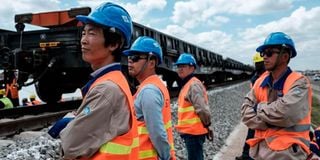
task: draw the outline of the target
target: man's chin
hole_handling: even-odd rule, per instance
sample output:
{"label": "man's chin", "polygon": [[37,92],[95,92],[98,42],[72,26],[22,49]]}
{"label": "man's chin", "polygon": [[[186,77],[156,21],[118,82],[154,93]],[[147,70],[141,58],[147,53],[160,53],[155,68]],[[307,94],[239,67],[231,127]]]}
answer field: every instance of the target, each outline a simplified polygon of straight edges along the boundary
{"label": "man's chin", "polygon": [[132,77],[135,77],[137,75],[133,72],[130,72],[129,70],[128,74]]}

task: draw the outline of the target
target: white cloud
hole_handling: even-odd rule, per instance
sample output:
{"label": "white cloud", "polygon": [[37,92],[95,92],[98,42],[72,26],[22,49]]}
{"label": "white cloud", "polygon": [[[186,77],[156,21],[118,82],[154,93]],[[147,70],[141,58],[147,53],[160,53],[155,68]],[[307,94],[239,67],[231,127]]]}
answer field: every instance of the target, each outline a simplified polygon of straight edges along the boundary
{"label": "white cloud", "polygon": [[268,13],[272,12],[275,12],[280,10],[284,10],[288,9],[292,7],[292,1],[290,0],[280,0],[282,1],[276,0],[238,0],[231,3],[229,2],[228,6],[225,8],[228,9],[227,12],[231,13],[247,15],[259,15]]}
{"label": "white cloud", "polygon": [[190,32],[186,29],[180,26],[176,25],[169,25],[163,30],[160,31],[163,32],[169,35],[172,35],[177,37],[183,40],[185,40],[185,37],[188,37],[192,35],[191,32]]}
{"label": "white cloud", "polygon": [[[124,3],[123,1],[119,0],[111,0],[108,2],[113,2],[125,8],[130,14],[133,20],[133,21],[140,22],[148,23],[149,20],[147,21],[144,19],[150,12],[156,9],[157,10],[163,10],[164,8],[167,4],[166,0],[141,0],[136,3]],[[83,0],[79,0],[79,2],[78,2],[80,6],[89,6],[94,9],[94,8],[107,1],[103,0],[97,0],[93,1]]]}
{"label": "white cloud", "polygon": [[128,11],[132,17],[134,21],[139,22],[144,22],[144,19],[148,13],[156,9],[157,10],[163,10],[164,8],[167,4],[166,0],[141,0],[137,3],[127,3],[123,5]]}
{"label": "white cloud", "polygon": [[187,29],[177,25],[170,25],[164,30],[161,31],[163,32],[172,35],[178,38],[190,43],[215,52],[217,53],[221,53],[223,51],[227,50],[230,46],[226,44],[231,44],[232,36],[220,31],[214,30],[207,32],[203,32],[196,34],[190,33]]}
{"label": "white cloud", "polygon": [[[292,5],[290,0],[284,0],[280,1],[274,0],[240,0],[229,2],[231,1],[217,0],[192,0],[188,1],[179,1],[175,3],[174,8],[173,14],[171,18],[174,23],[183,25],[183,27],[188,28],[193,28],[202,23],[206,23],[208,21],[212,20],[215,16],[219,16],[219,14],[231,14],[252,15],[256,15],[282,10],[289,9]],[[229,21],[220,21],[225,23]]]}
{"label": "white cloud", "polygon": [[[293,39],[295,43],[296,49],[298,53],[297,57],[293,59],[290,63],[295,66],[299,69],[304,69],[302,63],[306,61],[305,57],[306,58],[310,58],[311,62],[313,58],[319,59],[320,57],[319,53],[320,47],[319,43],[320,39],[319,34],[320,36],[320,24],[318,21],[320,18],[320,7],[316,7],[309,10],[307,10],[303,7],[301,7],[292,12],[292,14],[288,17],[284,17],[278,20],[256,26],[255,28],[249,28],[240,33],[237,37],[238,41],[237,45],[241,52],[247,55],[246,57],[252,56],[256,48],[261,45],[269,33],[279,31],[287,33]],[[244,56],[243,60],[248,62]],[[320,68],[320,65],[317,66]]]}
{"label": "white cloud", "polygon": [[30,0],[18,0],[14,1],[1,1],[0,10],[0,16],[1,14],[0,23],[0,28],[5,29],[13,30],[15,24],[14,23],[14,16],[15,14],[32,13],[53,11],[59,9],[59,3],[61,3],[57,0],[37,0],[37,2]]}
{"label": "white cloud", "polygon": [[208,20],[206,25],[212,26],[215,27],[219,27],[226,23],[230,21],[231,20],[227,17],[221,16],[217,16],[213,17],[213,19],[210,19]]}
{"label": "white cloud", "polygon": [[[252,64],[252,56],[255,52],[256,48],[263,43],[264,39],[272,32],[280,31],[286,33],[292,37],[295,43],[298,54],[297,57],[292,60],[289,65],[294,69],[298,69],[302,70],[309,69],[320,69],[320,64],[315,61],[320,58],[319,49],[320,51],[320,23],[318,23],[320,16],[320,7],[315,7],[308,10],[304,7],[300,7],[293,11],[288,17],[284,17],[277,20],[258,25],[253,28],[248,28],[244,30],[240,30],[238,34],[234,35],[215,30],[197,33],[198,34],[191,33],[188,27],[176,25],[169,25],[164,31],[167,33],[178,37],[189,42],[208,49],[223,55],[226,57],[230,57],[246,64]],[[305,62],[317,65],[312,68],[306,68]],[[193,18],[185,18],[191,22]],[[189,17],[187,12],[184,17]]]}

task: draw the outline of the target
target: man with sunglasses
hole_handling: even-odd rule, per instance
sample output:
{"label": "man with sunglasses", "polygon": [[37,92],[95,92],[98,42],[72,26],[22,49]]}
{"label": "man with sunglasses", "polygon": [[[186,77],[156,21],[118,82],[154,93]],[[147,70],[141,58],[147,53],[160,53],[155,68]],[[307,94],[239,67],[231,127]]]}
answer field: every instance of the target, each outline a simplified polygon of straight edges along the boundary
{"label": "man with sunglasses", "polygon": [[267,37],[263,44],[256,49],[264,59],[264,64],[267,72],[258,78],[250,92],[246,96],[241,110],[242,121],[250,128],[255,129],[255,137],[246,141],[250,146],[250,156],[254,159],[280,159],[301,160],[306,159],[310,154],[309,145],[310,141],[309,136],[309,132],[311,121],[311,102],[312,96],[310,84],[307,78],[300,73],[292,71],[288,65],[289,61],[297,55],[293,40],[287,34],[280,32],[274,32]]}
{"label": "man with sunglasses", "polygon": [[207,93],[205,87],[200,80],[195,77],[193,73],[195,72],[196,66],[196,60],[191,54],[187,53],[182,53],[175,64],[178,68],[178,75],[182,80],[179,86],[182,87],[179,94],[178,99],[178,123],[175,127],[180,134],[185,143],[187,149],[188,155],[188,160],[203,160],[203,143],[205,142],[206,136],[211,142],[213,139],[213,132],[210,128],[211,120],[208,102],[208,98]]}
{"label": "man with sunglasses", "polygon": [[129,75],[136,78],[140,84],[137,91],[134,96],[134,104],[136,115],[138,121],[139,147],[139,159],[158,160],[158,159],[165,160],[175,160],[174,144],[172,130],[170,99],[169,93],[166,87],[156,73],[157,66],[161,64],[163,60],[161,47],[158,42],[151,38],[146,36],[143,36],[136,39],[129,50],[124,51],[123,53],[128,56],[128,69]]}

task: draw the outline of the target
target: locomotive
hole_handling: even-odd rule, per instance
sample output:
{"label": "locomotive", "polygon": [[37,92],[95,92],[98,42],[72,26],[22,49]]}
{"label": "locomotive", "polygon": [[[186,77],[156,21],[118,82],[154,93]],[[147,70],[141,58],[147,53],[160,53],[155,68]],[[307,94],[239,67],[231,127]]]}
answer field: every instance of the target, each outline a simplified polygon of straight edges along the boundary
{"label": "locomotive", "polygon": [[[21,14],[15,15],[15,27],[17,31],[0,30],[0,69],[7,71],[18,71],[18,86],[26,86],[34,83],[36,88],[37,93],[42,101],[49,102],[56,102],[60,100],[63,93],[70,93],[83,86],[88,81],[89,75],[92,71],[89,65],[81,59],[81,46],[80,42],[82,29],[83,25],[74,18],[78,15],[88,15],[91,10],[88,6],[83,8],[73,8],[69,10],[30,14]],[[214,83],[220,83],[229,80],[245,79],[250,77],[253,71],[253,67],[229,58],[223,59],[222,55],[213,52],[151,28],[134,22],[133,25],[134,29],[132,37],[132,42],[140,36],[148,36],[157,40],[161,45],[164,57],[163,63],[158,67],[157,72],[167,84],[169,91],[176,89],[175,83],[180,81],[175,71],[176,67],[173,65],[181,53],[186,52],[193,54],[196,59],[198,66],[195,75],[206,85]],[[25,24],[31,24],[40,26],[46,28],[32,31],[24,31]],[[137,82],[128,76],[127,67],[122,67],[124,74],[128,77],[130,85],[134,88]],[[123,57],[121,63],[126,66],[127,60]],[[32,77],[32,82],[26,82]]]}

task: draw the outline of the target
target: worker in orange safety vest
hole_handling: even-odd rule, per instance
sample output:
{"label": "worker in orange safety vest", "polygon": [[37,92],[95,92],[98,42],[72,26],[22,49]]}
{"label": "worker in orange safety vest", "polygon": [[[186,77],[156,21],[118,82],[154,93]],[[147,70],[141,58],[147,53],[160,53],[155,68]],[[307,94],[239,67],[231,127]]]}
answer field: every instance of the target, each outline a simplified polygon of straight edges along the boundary
{"label": "worker in orange safety vest", "polygon": [[5,77],[6,86],[5,91],[6,89],[6,97],[8,97],[12,102],[15,107],[18,106],[19,106],[19,97],[18,90],[19,92],[17,81],[17,76],[15,75],[15,71],[9,70],[5,70],[5,72],[4,74],[6,78]]}
{"label": "worker in orange safety vest", "polygon": [[172,130],[171,110],[170,103],[170,96],[168,90],[161,80],[156,74],[156,67],[161,64],[163,60],[162,50],[161,47],[157,41],[147,36],[143,36],[136,39],[129,50],[125,50],[123,53],[128,57],[128,69],[129,75],[136,78],[140,84],[137,91],[134,96],[134,105],[138,122],[138,131],[140,144],[139,145],[139,160],[175,160],[174,142]]}
{"label": "worker in orange safety vest", "polygon": [[242,121],[250,128],[255,129],[255,137],[246,141],[250,146],[250,156],[254,159],[262,159],[269,160],[278,159],[305,160],[311,154],[309,147],[310,142],[309,135],[309,131],[311,123],[311,113],[312,95],[310,83],[306,77],[299,73],[292,71],[288,65],[289,61],[297,55],[293,40],[286,34],[282,32],[274,32],[269,35],[261,46],[256,49],[264,59],[264,64],[267,72],[258,78],[253,87],[245,98],[241,111]]}
{"label": "worker in orange safety vest", "polygon": [[187,149],[188,155],[189,160],[204,160],[203,151],[203,143],[205,142],[206,136],[211,142],[213,139],[213,132],[210,127],[211,123],[211,117],[209,109],[208,98],[206,90],[204,86],[199,79],[196,78],[193,74],[196,68],[196,60],[191,54],[187,53],[182,53],[179,57],[176,63],[178,70],[178,75],[183,82],[179,85],[182,86],[178,98],[178,123],[175,127],[184,141]]}
{"label": "worker in orange safety vest", "polygon": [[60,135],[64,159],[119,160],[138,160],[138,148],[139,144],[137,124],[134,112],[132,95],[127,81],[121,70],[120,62],[122,54],[122,50],[130,46],[133,28],[131,18],[128,12],[122,7],[113,3],[108,2],[102,4],[92,11],[88,16],[79,15],[75,18],[84,23],[81,40],[82,57],[84,61],[89,63],[94,72],[91,74],[91,78],[86,85],[82,88],[83,100],[81,105],[75,113],[70,113],[60,120],[49,130],[49,134],[56,137]]}

